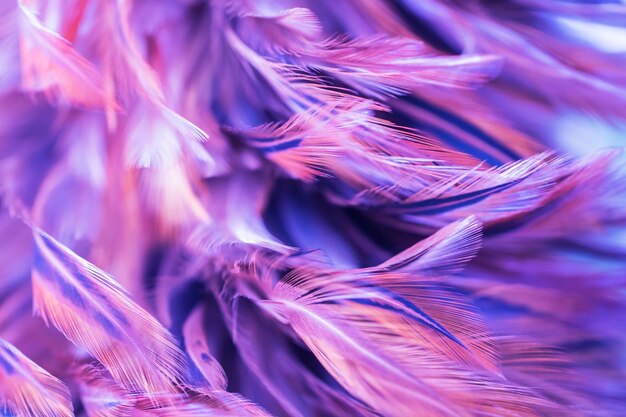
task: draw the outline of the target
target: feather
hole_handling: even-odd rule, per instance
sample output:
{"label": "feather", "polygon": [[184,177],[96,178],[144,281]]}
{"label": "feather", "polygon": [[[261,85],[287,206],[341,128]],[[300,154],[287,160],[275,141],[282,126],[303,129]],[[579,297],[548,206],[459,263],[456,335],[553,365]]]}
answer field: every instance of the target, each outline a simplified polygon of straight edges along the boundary
{"label": "feather", "polygon": [[206,380],[212,390],[225,390],[227,385],[227,378],[220,364],[211,354],[209,346],[202,336],[204,333],[204,328],[203,319],[204,311],[201,307],[197,307],[187,319],[183,328],[183,335],[187,352]]}
{"label": "feather", "polygon": [[[313,107],[305,112],[296,115],[283,124],[271,124],[242,132],[255,146],[267,151],[271,160],[303,179],[310,179],[317,174],[330,173],[355,185],[365,186],[381,179],[370,180],[367,167],[374,166],[388,174],[392,178],[406,178],[407,174],[422,169],[427,170],[440,169],[438,161],[448,161],[464,165],[471,164],[474,160],[459,152],[450,152],[437,143],[410,130],[397,126],[381,117],[376,116],[374,112],[384,112],[388,110],[385,106],[366,100],[349,98],[326,105]],[[395,157],[401,153],[405,154],[401,157]],[[336,163],[341,159],[343,164]]]}
{"label": "feather", "polygon": [[[225,219],[220,226],[214,223],[203,224],[196,229],[189,238],[188,246],[201,254],[210,254],[220,251],[224,246],[251,245],[268,248],[277,252],[286,253],[294,250],[281,242],[269,232],[262,218],[262,213],[266,206],[269,193],[269,176],[262,172],[241,173],[237,179],[215,179],[211,182],[209,198],[211,198],[209,208],[211,217]],[[247,204],[241,204],[242,197],[246,199]]]}
{"label": "feather", "polygon": [[[145,128],[157,122],[158,130],[162,130],[164,138],[159,145],[148,150],[141,145],[145,142],[145,135],[135,128],[129,132],[131,147],[135,152],[130,151],[129,160],[142,166],[151,165],[158,161],[168,161],[170,156],[177,153],[177,148],[185,145],[175,144],[174,137],[203,140],[209,136],[199,128],[168,107],[158,75],[143,57],[140,48],[129,26],[130,1],[94,1],[94,11],[98,16],[98,23],[94,27],[95,42],[102,62],[107,97],[119,97],[124,106],[131,108],[137,99],[140,103],[131,113],[134,118],[134,126]],[[117,118],[112,111],[107,111],[107,119],[110,130],[117,127]]]}
{"label": "feather", "polygon": [[498,73],[501,61],[496,55],[436,56],[423,44],[410,39],[397,38],[382,36],[375,36],[348,40],[344,38],[331,38],[320,45],[318,49],[307,53],[307,64],[331,74],[360,92],[376,98],[405,94],[420,85],[435,85],[441,87],[471,87],[491,79]]}
{"label": "feather", "polygon": [[443,273],[457,272],[476,255],[482,242],[482,228],[480,223],[474,216],[454,223],[443,228],[436,233],[421,241],[377,266],[373,270],[398,270],[422,274]]}
{"label": "feather", "polygon": [[[254,374],[259,379],[287,413],[292,416],[331,415],[338,413],[355,416],[374,416],[373,411],[346,394],[335,392],[331,387],[299,361],[292,352],[288,338],[262,310],[249,300],[242,297],[232,300],[219,297],[220,306],[226,318],[230,320],[229,330],[233,336],[233,341],[238,348],[243,360]],[[270,337],[260,337],[261,333]],[[276,366],[280,363],[286,366]]]}
{"label": "feather", "polygon": [[320,38],[322,28],[318,19],[311,11],[305,8],[293,8],[284,10],[275,15],[266,15],[256,14],[252,11],[245,13],[240,13],[240,19],[238,26],[239,31],[247,42],[256,49],[273,53],[296,52],[308,49],[314,42]]}
{"label": "feather", "polygon": [[143,168],[148,168],[156,166],[162,166],[169,167],[173,165],[182,157],[183,149],[188,148],[187,141],[204,141],[208,136],[199,128],[162,105],[153,106],[149,104],[139,104],[134,109],[128,121],[126,149],[126,158],[128,165]]}
{"label": "feather", "polygon": [[104,365],[114,378],[130,391],[151,394],[174,391],[178,380],[185,371],[182,356],[172,337],[160,323],[133,301],[123,288],[111,277],[83,259],[42,231],[35,230],[36,256],[33,272],[34,309],[46,322],[55,326],[72,342],[88,351]]}
{"label": "feather", "polygon": [[0,398],[1,410],[8,415],[36,417],[70,417],[74,415],[69,392],[66,386],[59,380],[25,356],[13,346],[7,342],[0,340]]}
{"label": "feather", "polygon": [[311,311],[296,304],[284,301],[276,308],[285,317],[331,375],[348,390],[374,408],[381,411],[385,408],[385,404],[392,400],[395,405],[394,410],[386,410],[390,416],[402,415],[419,410],[420,415],[431,416],[459,415],[460,410],[451,409],[444,401],[438,399],[437,395],[418,381],[410,377],[400,368],[369,349],[363,340],[355,339],[351,331],[342,328],[325,316],[329,311]]}
{"label": "feather", "polygon": [[114,100],[106,97],[100,75],[95,67],[77,53],[68,42],[57,34],[44,27],[34,14],[24,5],[22,1],[18,1],[18,9],[20,36],[20,52],[23,88],[28,91],[44,92],[49,99],[58,101],[62,104],[115,109],[117,105]]}
{"label": "feather", "polygon": [[84,365],[75,371],[75,378],[78,382],[81,401],[88,417],[132,417],[133,411],[136,400],[125,390],[116,384],[106,372],[106,371],[97,365]]}
{"label": "feather", "polygon": [[[573,182],[572,176],[576,169],[570,158],[546,153],[497,167],[483,170],[480,165],[472,169],[461,169],[461,174],[452,169],[446,173],[447,167],[442,171],[443,179],[433,178],[433,183],[409,196],[412,190],[406,190],[403,183],[386,187],[382,186],[362,191],[348,201],[345,197],[333,195],[333,200],[340,204],[363,207],[369,210],[377,208],[388,212],[395,219],[390,222],[395,226],[408,227],[427,218],[432,226],[433,219],[439,218],[442,222],[433,223],[440,227],[448,223],[474,215],[486,225],[506,229],[507,225],[514,224],[525,216],[530,216],[560,193],[561,186]],[[505,199],[508,203],[505,208],[501,204]]]}
{"label": "feather", "polygon": [[123,99],[123,103],[128,102],[133,98],[140,97],[155,104],[163,101],[163,94],[159,79],[155,72],[143,58],[137,40],[133,37],[129,23],[130,3],[125,1],[107,1],[99,0],[93,3],[94,12],[99,18],[93,29],[94,38],[103,66],[103,75],[108,94],[113,97],[118,96]]}
{"label": "feather", "polygon": [[[499,376],[476,369],[472,370],[424,350],[417,345],[408,345],[408,333],[403,333],[403,337],[393,333],[403,327],[389,311],[397,299],[385,298],[382,291],[367,290],[363,295],[355,288],[334,290],[327,282],[318,290],[297,287],[308,280],[300,277],[284,280],[275,287],[270,301],[261,301],[260,306],[280,320],[287,321],[333,377],[348,390],[378,411],[396,415],[381,407],[388,401],[387,396],[393,396],[397,413],[406,413],[411,407],[422,415],[437,415],[490,412],[503,408],[515,415],[540,415],[558,410],[558,405],[542,399],[538,394],[503,381]],[[428,349],[433,349],[437,343],[427,343]],[[454,378],[447,378],[448,373],[454,374]],[[396,323],[389,327],[384,323]]]}
{"label": "feather", "polygon": [[157,167],[139,170],[137,174],[139,196],[148,215],[155,219],[161,232],[168,234],[189,228],[196,228],[201,224],[210,223],[210,216],[207,210],[202,204],[188,173],[185,166],[180,161],[171,167]]}
{"label": "feather", "polygon": [[344,97],[348,91],[344,88],[334,86],[324,82],[321,78],[308,73],[297,66],[272,60],[259,54],[247,45],[231,28],[227,27],[225,37],[228,44],[251,79],[256,76],[255,71],[266,81],[273,91],[281,100],[282,104],[294,112],[298,112],[310,107],[318,102],[324,102]]}
{"label": "feather", "polygon": [[[300,281],[313,286],[311,300],[315,305],[334,300],[343,302],[345,311],[354,308],[355,314],[382,327],[389,327],[385,334],[402,336],[404,345],[414,344],[415,348],[427,349],[442,355],[451,360],[499,373],[499,362],[496,346],[487,331],[479,313],[452,288],[431,279],[409,279],[408,275],[365,269],[350,271],[332,272],[326,277],[319,277],[308,284],[306,279]],[[317,285],[325,286],[329,291],[328,301],[323,296],[325,291],[317,289]],[[319,300],[315,297],[316,291],[320,292]],[[440,307],[446,305],[446,310]]]}
{"label": "feather", "polygon": [[[364,292],[338,290],[334,292],[326,286],[316,292],[312,289],[298,289],[297,282],[307,282],[295,276],[277,284],[271,295],[271,301],[260,301],[260,306],[283,321],[287,321],[308,346],[330,374],[348,390],[378,411],[393,396],[396,406],[391,415],[404,415],[411,408],[419,410],[424,415],[454,415],[460,411],[447,405],[430,389],[420,381],[412,377],[392,361],[381,354],[355,330],[356,320],[350,325],[350,316],[342,313],[344,309],[335,304],[334,311],[325,306],[328,302],[343,300],[348,303],[351,298],[358,300],[361,295],[365,299],[375,296],[374,291]],[[377,319],[364,315],[359,318],[363,323],[371,322],[373,326]],[[372,304],[385,306],[381,296]],[[393,336],[389,335],[386,343],[393,343]],[[386,333],[383,324],[377,332]],[[355,308],[353,319],[357,317],[357,308]]]}
{"label": "feather", "polygon": [[137,407],[138,411],[134,415],[140,417],[147,416],[170,417],[206,417],[210,416],[223,417],[268,417],[269,415],[263,410],[254,404],[235,394],[221,392],[213,395],[199,396],[190,399],[182,397],[163,397],[161,404],[156,404],[152,401],[140,401]]}
{"label": "feather", "polygon": [[140,196],[149,212],[154,214],[161,224],[161,230],[167,233],[201,222],[207,222],[210,218],[205,208],[201,206],[199,199],[190,180],[190,174],[185,163],[186,157],[194,150],[195,142],[204,140],[208,137],[201,129],[168,108],[160,104],[138,103],[126,122],[124,157],[127,165],[138,169],[138,184]]}
{"label": "feather", "polygon": [[[76,119],[64,134],[67,142],[61,145],[71,149],[64,153],[64,157],[51,168],[41,186],[33,208],[32,216],[34,221],[66,243],[83,239],[93,241],[98,231],[98,225],[102,217],[102,198],[106,183],[106,160],[103,154],[105,144],[100,129],[104,127],[104,118],[83,116]],[[48,213],[55,213],[54,219],[49,219]],[[79,142],[72,146],[73,141]],[[89,168],[84,167],[85,162]]]}

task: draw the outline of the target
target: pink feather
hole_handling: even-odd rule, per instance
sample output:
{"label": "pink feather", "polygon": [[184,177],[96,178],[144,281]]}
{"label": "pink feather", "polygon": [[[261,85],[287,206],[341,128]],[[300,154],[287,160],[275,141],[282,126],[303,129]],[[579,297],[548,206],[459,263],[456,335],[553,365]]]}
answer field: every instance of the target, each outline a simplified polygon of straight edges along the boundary
{"label": "pink feather", "polygon": [[17,11],[19,26],[19,39],[22,77],[22,86],[27,91],[42,92],[50,99],[65,104],[88,107],[111,108],[116,108],[115,100],[105,95],[102,79],[95,67],[76,52],[66,40],[42,25],[33,12],[24,5],[22,1],[17,0]]}
{"label": "pink feather", "polygon": [[73,409],[68,389],[61,381],[36,364],[7,342],[0,340],[0,399],[1,411],[8,411],[18,416],[39,417],[74,417]]}
{"label": "pink feather", "polygon": [[117,381],[132,392],[142,392],[148,395],[175,391],[177,382],[185,372],[183,356],[169,332],[155,319],[131,299],[129,295],[113,278],[80,257],[45,233],[35,230],[36,260],[32,275],[35,312],[47,322],[55,326],[72,342],[85,349],[100,361]]}

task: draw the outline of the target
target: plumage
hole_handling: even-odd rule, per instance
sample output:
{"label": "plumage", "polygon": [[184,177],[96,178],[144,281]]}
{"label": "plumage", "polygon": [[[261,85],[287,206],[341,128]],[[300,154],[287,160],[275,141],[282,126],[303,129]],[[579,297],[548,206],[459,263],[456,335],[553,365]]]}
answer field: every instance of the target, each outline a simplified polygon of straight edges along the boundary
{"label": "plumage", "polygon": [[626,6],[619,0],[176,0],[0,0],[0,362],[0,415],[23,417],[273,416],[278,417],[615,417],[626,411],[626,238],[624,144],[626,84]]}

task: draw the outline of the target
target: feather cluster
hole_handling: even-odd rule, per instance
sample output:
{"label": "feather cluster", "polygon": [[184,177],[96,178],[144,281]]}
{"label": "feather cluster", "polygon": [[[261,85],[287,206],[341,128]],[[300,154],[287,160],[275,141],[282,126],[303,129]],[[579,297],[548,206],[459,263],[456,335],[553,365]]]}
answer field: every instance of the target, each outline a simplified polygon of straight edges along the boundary
{"label": "feather cluster", "polygon": [[0,198],[0,415],[19,417],[269,417],[498,417],[621,416],[626,414],[626,176],[622,151],[626,126],[626,3],[613,0],[4,0],[0,4]]}

